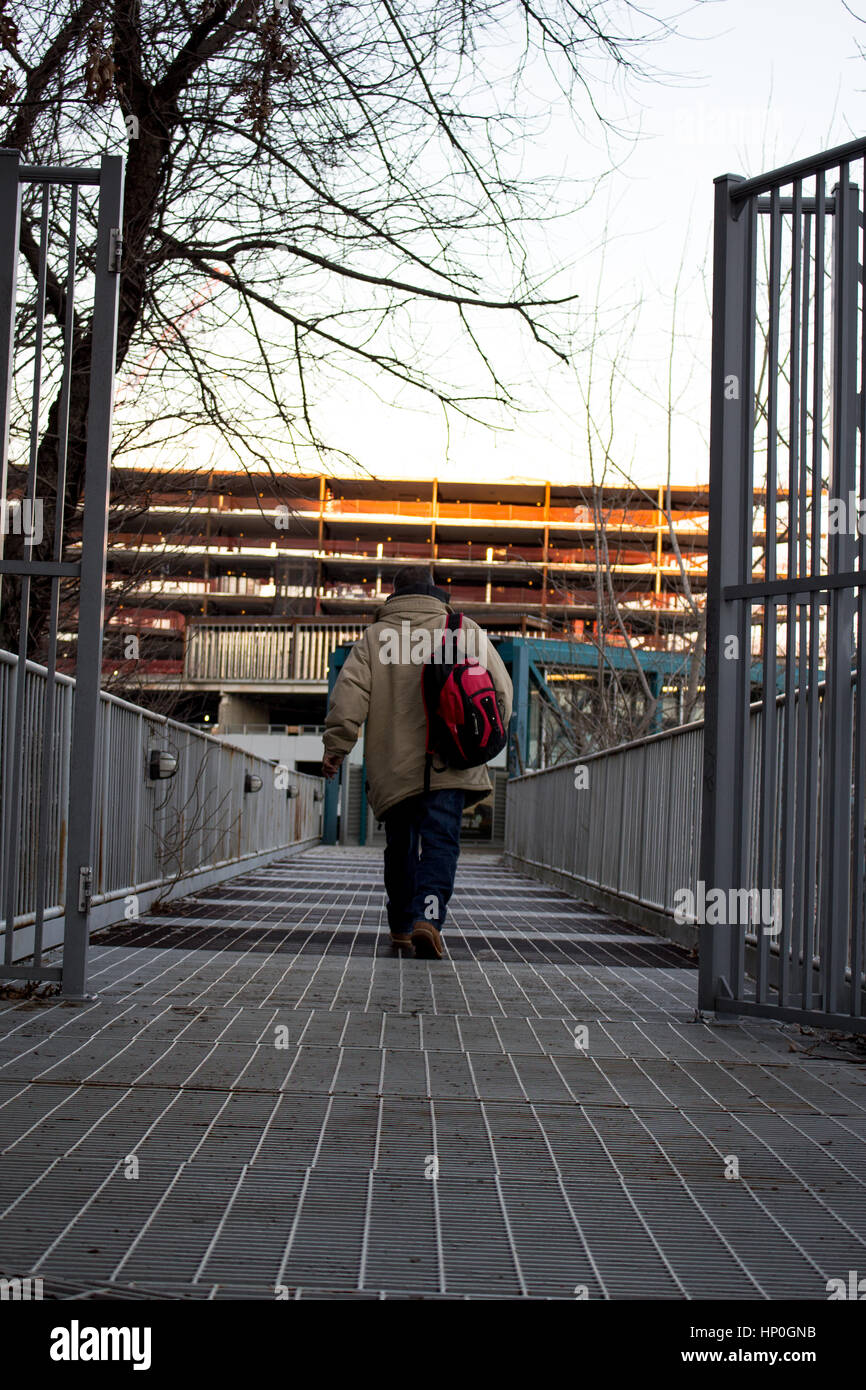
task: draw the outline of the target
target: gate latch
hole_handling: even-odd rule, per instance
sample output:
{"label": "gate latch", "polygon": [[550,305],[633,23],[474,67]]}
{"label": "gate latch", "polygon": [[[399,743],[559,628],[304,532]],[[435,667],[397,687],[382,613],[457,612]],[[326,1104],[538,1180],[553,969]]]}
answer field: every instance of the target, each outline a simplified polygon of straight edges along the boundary
{"label": "gate latch", "polygon": [[92,866],[81,866],[79,870],[79,886],[78,909],[79,913],[86,915],[90,910],[92,898],[93,878]]}
{"label": "gate latch", "polygon": [[122,234],[120,228],[111,228],[109,236],[109,245],[108,270],[113,273],[120,273],[121,267],[123,244]]}

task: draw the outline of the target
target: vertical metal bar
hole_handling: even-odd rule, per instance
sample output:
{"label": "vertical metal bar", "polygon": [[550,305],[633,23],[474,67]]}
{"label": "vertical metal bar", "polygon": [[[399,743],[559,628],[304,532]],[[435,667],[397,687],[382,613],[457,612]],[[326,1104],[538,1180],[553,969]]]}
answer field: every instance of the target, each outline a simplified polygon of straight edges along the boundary
{"label": "vertical metal bar", "polygon": [[[4,890],[7,927],[4,961],[6,965],[12,965],[15,909],[17,900],[25,737],[25,708],[31,575],[22,575],[19,608],[19,636],[18,657],[14,683],[14,727],[11,762],[11,775],[6,789],[9,797],[7,818],[8,850]],[[32,507],[35,498],[43,367],[44,322],[47,275],[48,225],[50,186],[43,187],[36,302],[36,323],[28,466],[25,494]],[[29,547],[32,559],[32,532]]]}
{"label": "vertical metal bar", "polygon": [[[52,577],[49,604],[49,628],[43,745],[43,760],[39,802],[34,937],[34,965],[38,965],[41,959],[48,867],[48,841],[51,811],[51,788],[56,747],[55,740],[56,666],[60,580]],[[64,534],[64,506],[68,449],[68,434],[75,306],[75,284],[79,187],[73,184],[70,190],[70,214],[66,285],[66,311],[64,319],[64,350],[58,423],[58,462],[55,498],[55,528],[53,542],[53,560],[62,561]]]}
{"label": "vertical metal bar", "polygon": [[[94,828],[93,851],[93,893],[108,892],[117,885],[110,878],[110,859],[112,839],[110,829],[113,819],[109,813],[111,789],[110,775],[113,751],[112,740],[114,706],[100,700],[98,712],[99,735],[93,749],[100,754],[100,762],[96,770],[101,776],[95,801],[100,813]],[[184,836],[180,852],[182,857],[186,841]],[[185,764],[183,770],[185,778],[187,770]],[[186,797],[180,804],[186,806]],[[173,782],[168,785],[173,790]],[[182,870],[182,862],[178,867]]]}
{"label": "vertical metal bar", "polygon": [[95,752],[99,718],[112,423],[117,332],[119,276],[110,262],[112,232],[122,226],[123,186],[123,160],[116,156],[102,156],[101,165],[87,431],[75,699],[70,764],[71,795],[63,962],[63,993],[69,997],[82,997],[86,988],[89,902],[80,897],[83,869],[92,868],[95,790]]}
{"label": "vertical metal bar", "polygon": [[[660,896],[660,901],[665,905],[673,903],[673,893],[675,888],[684,886],[694,893],[697,886],[695,881],[690,880],[684,885],[671,883],[671,871],[672,867],[671,856],[665,856],[664,865],[664,871]],[[668,757],[666,785],[667,791],[666,805],[670,806],[674,803],[672,799],[675,776],[675,769],[673,755]]]}
{"label": "vertical metal bar", "polygon": [[[762,633],[761,752],[757,850],[757,888],[772,893],[775,876],[775,846],[777,747],[777,604],[771,596],[764,603]],[[768,304],[769,316],[767,354],[767,464],[765,506],[764,576],[768,582],[777,578],[778,405],[781,274],[781,218],[779,189],[773,189],[771,197]],[[766,1002],[769,940],[759,913],[757,962],[755,1002]]]}
{"label": "vertical metal bar", "polygon": [[[857,591],[856,697],[852,851],[853,885],[850,955],[851,987],[851,1014],[859,1018],[863,1011],[864,923],[866,888],[864,826],[866,819],[866,671],[864,667],[864,621],[866,614],[863,589]],[[863,233],[858,250],[860,290],[860,386],[858,404],[859,451],[859,485],[858,492],[860,517],[866,516],[866,233]],[[866,534],[858,519],[857,563],[860,570],[866,569]],[[866,158],[863,162],[863,186],[866,191]]]}
{"label": "vertical metal bar", "polygon": [[[804,858],[805,884],[803,1007],[811,1009],[814,983],[812,963],[817,939],[821,885],[817,856],[819,839],[818,833],[822,712],[820,688],[820,595],[813,591],[809,601],[809,640],[807,701],[804,716],[807,720],[807,765],[805,810],[806,850]],[[811,569],[813,575],[821,573],[823,440],[824,400],[825,238],[826,227],[825,180],[823,173],[816,175],[815,235],[814,343],[812,397]]]}
{"label": "vertical metal bar", "polygon": [[[795,691],[796,669],[797,609],[794,594],[787,598],[785,629],[785,702],[783,716],[783,745],[780,867],[779,877],[782,901],[782,925],[778,965],[779,974],[778,999],[780,1004],[787,1004],[789,991],[789,970],[792,947],[797,950],[794,928],[794,868],[796,760],[795,755],[796,705]],[[788,414],[787,525],[788,530],[787,569],[789,578],[796,574],[800,514],[798,485],[800,433],[801,262],[802,252],[802,183],[798,181],[794,184],[791,237],[789,410]]]}
{"label": "vertical metal bar", "polygon": [[[855,602],[853,588],[831,590],[828,597],[827,660],[825,691],[825,738],[822,792],[822,856],[825,888],[822,894],[821,955],[826,961],[824,973],[824,1010],[837,1013],[842,1008],[850,922],[851,797],[853,701],[851,683]],[[847,163],[842,165],[836,189],[833,258],[833,303],[831,499],[843,499],[848,526],[829,535],[829,570],[831,574],[853,570],[856,549],[849,508],[856,495],[856,402],[858,242],[859,191],[849,183]]]}
{"label": "vertical metal bar", "polygon": [[[796,932],[796,946],[801,958],[803,975],[800,984],[804,986],[806,969],[811,970],[811,960],[806,960],[806,901],[804,893],[804,876],[806,872],[806,781],[809,773],[806,740],[808,707],[806,685],[808,674],[807,654],[808,630],[806,603],[796,604],[796,636],[797,646],[795,715],[797,740],[794,845],[794,862],[797,867],[793,881],[793,916]],[[801,336],[798,441],[799,477],[792,480],[797,500],[797,545],[794,562],[796,574],[808,574],[808,393],[810,340],[809,333],[811,235],[812,219],[807,215],[803,231]]]}
{"label": "vertical metal bar", "polygon": [[[747,499],[751,512],[751,472],[744,455],[744,441],[752,437],[753,379],[749,359],[751,288],[748,281],[752,261],[750,232],[754,221],[754,200],[735,217],[730,194],[739,177],[727,175],[715,180],[713,311],[705,717],[701,876],[707,886],[726,890],[734,886],[737,867],[737,827],[743,812],[744,733],[737,666],[750,665],[749,644],[744,640],[746,604],[726,601],[723,588],[746,579],[747,557],[744,548],[743,506]],[[718,999],[732,992],[732,932],[725,926],[705,924],[700,927],[699,1007],[712,1011]],[[739,641],[736,661],[731,659],[730,637]]]}
{"label": "vertical metal bar", "polygon": [[[735,838],[734,887],[751,886],[754,877],[753,818],[759,807],[757,783],[754,774],[757,756],[756,735],[759,721],[753,718],[750,711],[752,696],[752,642],[753,608],[749,601],[739,605],[738,649],[739,655],[736,665],[737,704],[736,721],[737,738],[733,748],[737,793],[732,811],[739,831]],[[757,199],[752,198],[739,215],[748,219],[744,267],[746,298],[743,350],[744,392],[749,403],[742,419],[742,434],[739,447],[742,460],[739,507],[739,540],[745,573],[754,578],[755,537],[754,532],[755,508],[754,450],[756,401],[755,378],[755,356],[758,216]],[[729,927],[730,947],[730,987],[734,999],[745,998],[745,932]]]}
{"label": "vertical metal bar", "polygon": [[[12,391],[20,220],[19,174],[21,155],[19,151],[0,150],[0,520],[0,559],[4,552],[9,438]],[[0,921],[5,929],[4,958],[10,953],[15,920],[6,917],[3,899],[3,888],[10,865],[16,858],[9,827],[11,776],[9,757],[12,747],[8,726],[3,729],[4,745],[0,750],[2,757],[2,783],[0,799]],[[12,717],[13,672],[10,668],[3,678],[8,690],[7,719]],[[0,576],[0,605],[2,605],[2,576]]]}
{"label": "vertical metal bar", "polygon": [[[12,385],[14,368],[13,361],[17,291],[18,252],[20,237],[20,203],[19,188],[20,150],[0,150],[0,414],[0,507],[5,512]],[[4,554],[5,527],[0,525],[0,559]],[[0,577],[0,601],[2,601],[2,577]]]}

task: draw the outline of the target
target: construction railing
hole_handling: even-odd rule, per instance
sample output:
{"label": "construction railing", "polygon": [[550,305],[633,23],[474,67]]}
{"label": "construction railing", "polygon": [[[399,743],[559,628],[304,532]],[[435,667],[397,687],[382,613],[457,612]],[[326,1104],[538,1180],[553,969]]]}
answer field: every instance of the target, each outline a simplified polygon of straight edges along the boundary
{"label": "construction railing", "polygon": [[209,623],[205,621],[190,624],[186,637],[183,678],[189,681],[218,681],[325,682],[327,678],[329,656],[338,646],[355,641],[361,634],[364,625],[341,622],[304,625],[268,622]]}

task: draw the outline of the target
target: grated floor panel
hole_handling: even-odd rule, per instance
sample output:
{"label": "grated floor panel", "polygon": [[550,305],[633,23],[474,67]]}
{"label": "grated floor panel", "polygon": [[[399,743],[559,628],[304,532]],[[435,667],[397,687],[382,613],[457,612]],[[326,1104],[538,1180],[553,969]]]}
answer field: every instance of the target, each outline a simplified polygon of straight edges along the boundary
{"label": "grated floor panel", "polygon": [[387,942],[378,853],[319,849],[261,869],[155,915],[102,934],[92,945],[91,1002],[0,1000],[0,1273],[43,1276],[46,1295],[58,1298],[557,1298],[824,1298],[826,1282],[866,1264],[866,1084],[861,1053],[799,1030],[755,1021],[712,1024],[695,1018],[695,965],[686,953],[480,857],[463,858],[442,963],[395,959]]}

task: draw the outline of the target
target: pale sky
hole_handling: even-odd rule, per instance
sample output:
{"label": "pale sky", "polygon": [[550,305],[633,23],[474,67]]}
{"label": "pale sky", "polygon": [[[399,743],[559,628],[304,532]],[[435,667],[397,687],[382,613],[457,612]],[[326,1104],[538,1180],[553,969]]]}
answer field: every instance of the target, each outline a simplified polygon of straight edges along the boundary
{"label": "pale sky", "polygon": [[[557,282],[558,291],[579,294],[579,327],[583,343],[589,343],[596,302],[605,334],[595,368],[599,404],[607,398],[610,361],[617,355],[619,371],[609,481],[618,481],[617,467],[646,485],[663,480],[666,472],[665,375],[670,338],[673,289],[682,263],[674,378],[678,404],[673,435],[672,481],[685,484],[707,480],[713,178],[725,172],[753,175],[866,133],[866,62],[856,50],[866,31],[838,0],[716,0],[685,12],[681,36],[664,41],[651,56],[675,80],[633,87],[624,101],[615,89],[603,104],[608,114],[642,131],[637,142],[614,145],[617,167],[589,207],[576,211],[552,234],[538,233],[538,263],[553,259],[569,266]],[[589,357],[579,353],[568,370],[540,351],[527,351],[527,336],[500,319],[495,328],[499,369],[519,383],[533,410],[496,432],[444,420],[440,409],[421,405],[417,396],[395,399],[392,382],[381,383],[378,394],[347,382],[319,395],[313,414],[323,436],[352,452],[371,475],[486,480],[517,478],[586,483],[589,475],[586,416],[580,393],[588,383]],[[539,69],[531,74],[536,99],[551,118],[541,142],[526,149],[526,167],[588,180],[612,166],[598,129],[576,130],[551,79]],[[429,347],[460,374],[461,362],[453,331],[434,315],[418,328]],[[196,462],[231,465],[231,456],[207,448]],[[671,5],[647,0],[650,13],[670,13]],[[324,467],[343,473],[345,465],[324,459]],[[490,61],[508,66],[508,55],[499,52]]]}
{"label": "pale sky", "polygon": [[[614,455],[642,483],[660,479],[666,471],[666,439],[662,401],[674,282],[684,256],[676,384],[684,393],[674,434],[673,479],[682,483],[707,479],[712,205],[714,176],[727,172],[752,175],[866,133],[866,62],[857,55],[857,39],[866,42],[866,31],[838,0],[720,0],[687,14],[681,24],[686,37],[666,41],[655,61],[681,77],[676,85],[643,85],[626,114],[642,124],[643,136],[595,204],[572,219],[572,284],[588,317],[596,300],[605,220],[610,228],[601,298],[611,318],[642,300],[624,382],[617,399]],[[476,427],[447,433],[440,414],[394,409],[362,395],[329,401],[325,420],[350,418],[353,451],[373,475],[492,479],[510,477],[586,480],[587,456],[585,417],[574,378],[537,355],[531,367],[538,382],[537,415],[516,420],[510,432],[492,434]],[[600,154],[575,141],[563,119],[551,131],[571,174],[598,161]],[[517,376],[529,370],[515,341],[512,359]],[[574,370],[586,381],[587,364],[578,357]],[[600,386],[607,390],[606,366],[599,364]]]}

